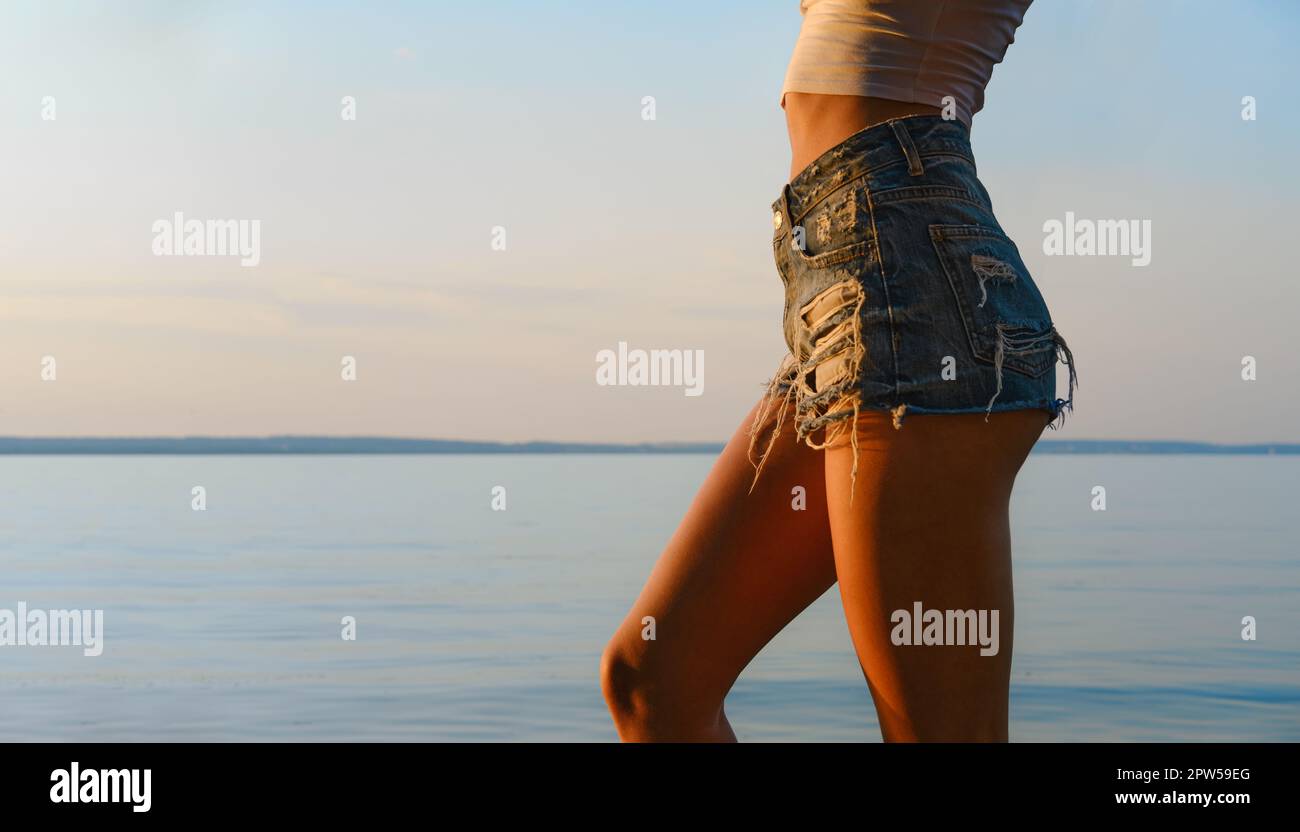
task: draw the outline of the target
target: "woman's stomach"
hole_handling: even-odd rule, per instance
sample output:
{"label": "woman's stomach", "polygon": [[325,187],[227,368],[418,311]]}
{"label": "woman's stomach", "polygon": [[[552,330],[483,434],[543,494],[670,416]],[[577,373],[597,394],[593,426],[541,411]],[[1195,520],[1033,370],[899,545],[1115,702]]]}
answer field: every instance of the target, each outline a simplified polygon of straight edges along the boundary
{"label": "woman's stomach", "polygon": [[783,104],[786,114],[792,154],[791,179],[826,151],[863,129],[891,119],[912,115],[940,115],[942,110],[934,106],[873,97],[794,92],[785,93]]}

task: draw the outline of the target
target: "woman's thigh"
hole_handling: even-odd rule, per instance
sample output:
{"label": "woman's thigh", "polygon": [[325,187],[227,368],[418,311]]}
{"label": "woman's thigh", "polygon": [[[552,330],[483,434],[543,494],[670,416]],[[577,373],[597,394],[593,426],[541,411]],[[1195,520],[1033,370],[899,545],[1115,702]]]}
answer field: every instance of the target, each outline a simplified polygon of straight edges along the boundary
{"label": "woman's thigh", "polygon": [[[738,675],[766,643],[798,614],[834,584],[835,575],[825,497],[824,457],[795,440],[791,431],[781,434],[768,456],[758,482],[748,454],[750,413],[720,455],[606,652],[606,677],[614,676],[611,687],[641,701],[622,703],[628,709],[647,712],[642,722],[660,720],[665,729],[715,714]],[[653,618],[654,639],[646,639],[646,618]]]}
{"label": "woman's thigh", "polygon": [[1008,507],[1015,476],[1048,420],[1043,411],[1021,410],[990,415],[913,415],[897,430],[889,414],[871,411],[859,413],[857,482],[852,487],[853,450],[846,439],[826,451],[827,499],[837,573],[849,630],[873,695],[885,740],[1005,740],[1013,626],[1013,600]]}

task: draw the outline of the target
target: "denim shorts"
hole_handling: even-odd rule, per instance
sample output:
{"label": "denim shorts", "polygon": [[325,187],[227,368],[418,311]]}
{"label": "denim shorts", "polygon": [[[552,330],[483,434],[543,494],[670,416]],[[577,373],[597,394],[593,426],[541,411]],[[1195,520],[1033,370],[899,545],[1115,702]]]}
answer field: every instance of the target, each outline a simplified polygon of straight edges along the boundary
{"label": "denim shorts", "polygon": [[[916,116],[886,121],[859,131],[815,160],[787,185],[772,207],[774,257],[784,288],[784,336],[789,350],[755,419],[750,449],[770,448],[790,410],[798,438],[814,447],[827,447],[841,433],[853,430],[861,410],[888,411],[900,430],[907,414],[962,414],[1041,408],[1054,424],[1071,408],[1076,379],[1073,359],[1017,249],[996,220],[987,191],[979,181],[965,125],[936,116]],[[1056,396],[1056,364],[1060,359],[1069,369],[1069,396]]]}

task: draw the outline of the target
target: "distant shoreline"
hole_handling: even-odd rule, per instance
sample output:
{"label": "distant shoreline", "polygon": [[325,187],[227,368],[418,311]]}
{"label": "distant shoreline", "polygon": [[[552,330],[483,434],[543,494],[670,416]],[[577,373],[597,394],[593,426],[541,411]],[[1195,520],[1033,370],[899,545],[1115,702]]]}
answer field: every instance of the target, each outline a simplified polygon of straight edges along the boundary
{"label": "distant shoreline", "polygon": [[[268,454],[292,455],[395,454],[717,454],[724,443],[578,443],[535,441],[514,443],[483,441],[365,437],[271,436],[267,437],[151,437],[129,438],[99,437],[0,437],[0,455],[189,455]],[[1223,444],[1166,440],[1060,440],[1043,438],[1035,447],[1035,453],[1061,454],[1230,455],[1300,455],[1300,444],[1276,443],[1248,444]]]}

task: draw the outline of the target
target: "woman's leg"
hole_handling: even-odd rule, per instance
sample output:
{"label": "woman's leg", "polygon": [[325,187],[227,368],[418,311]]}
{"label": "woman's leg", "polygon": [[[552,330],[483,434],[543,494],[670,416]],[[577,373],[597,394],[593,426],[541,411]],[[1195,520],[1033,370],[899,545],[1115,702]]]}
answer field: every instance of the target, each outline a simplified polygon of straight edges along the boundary
{"label": "woman's leg", "polygon": [[[636,602],[604,652],[601,671],[603,691],[622,740],[735,740],[723,711],[723,700],[741,671],[773,636],[836,581],[825,498],[823,454],[794,441],[791,431],[784,432],[769,453],[760,478],[750,493],[755,471],[748,458],[750,414],[723,451],[658,562]],[[643,638],[645,616],[654,618],[655,639]],[[795,487],[805,489],[802,499],[796,499]]]}
{"label": "woman's leg", "polygon": [[[888,413],[862,412],[858,419],[859,443],[855,493],[850,497],[853,451],[846,439],[826,451],[827,496],[837,574],[849,629],[876,706],[882,733],[887,741],[1006,741],[1012,644],[1013,600],[1008,509],[1014,478],[1048,420],[1044,412],[1027,410],[983,415],[910,415],[897,431]],[[898,610],[913,618],[917,601],[923,610],[997,612],[997,654],[981,655],[981,646],[899,646],[890,636],[900,630]]]}

